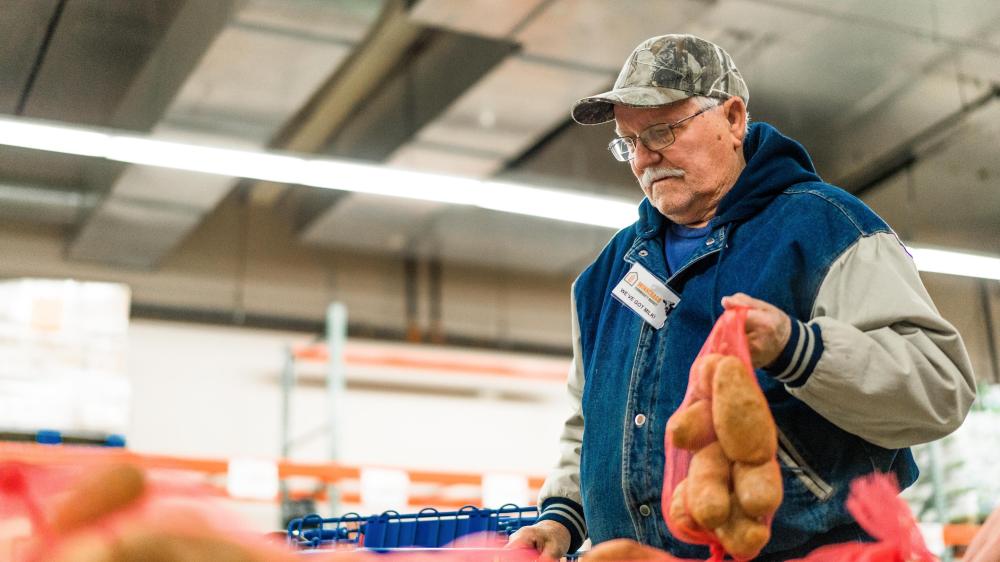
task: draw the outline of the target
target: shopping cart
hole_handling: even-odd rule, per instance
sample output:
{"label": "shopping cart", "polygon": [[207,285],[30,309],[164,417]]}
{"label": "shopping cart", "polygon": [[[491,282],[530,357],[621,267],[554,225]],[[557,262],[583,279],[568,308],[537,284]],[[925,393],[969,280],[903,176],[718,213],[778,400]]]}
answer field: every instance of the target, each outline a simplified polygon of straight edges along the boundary
{"label": "shopping cart", "polygon": [[292,520],[287,529],[289,543],[302,548],[356,548],[374,551],[388,551],[400,549],[438,549],[446,547],[462,537],[461,547],[468,548],[496,546],[496,538],[509,536],[521,527],[535,523],[538,516],[537,506],[525,507],[509,504],[496,509],[481,508],[466,506],[456,511],[443,512],[432,508],[425,508],[416,513],[402,514],[395,511],[387,511],[377,515],[363,516],[357,513],[349,513],[337,518],[322,518],[318,514]]}

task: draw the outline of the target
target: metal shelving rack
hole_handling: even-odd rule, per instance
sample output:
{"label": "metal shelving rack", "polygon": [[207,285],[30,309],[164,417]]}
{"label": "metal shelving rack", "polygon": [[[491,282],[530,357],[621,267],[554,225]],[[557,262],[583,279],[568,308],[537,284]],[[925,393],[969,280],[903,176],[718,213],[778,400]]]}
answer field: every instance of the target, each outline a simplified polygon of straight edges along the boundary
{"label": "metal shelving rack", "polygon": [[[340,443],[336,429],[339,425],[339,418],[345,385],[343,353],[347,335],[347,307],[341,303],[334,302],[329,305],[326,316],[325,355],[318,355],[314,349],[289,346],[286,351],[286,358],[281,378],[281,415],[280,450],[282,458],[290,458],[295,442],[304,437],[294,438],[291,434],[291,401],[296,382],[296,365],[300,357],[326,361],[325,384],[327,392],[327,420],[324,425],[304,435],[327,434],[329,462],[337,462],[340,457]],[[313,500],[292,500],[286,482],[282,480],[280,488],[282,512],[282,519],[285,523],[298,516],[315,511]],[[322,483],[316,495],[327,495],[330,511],[335,513],[339,510],[341,502],[337,487],[328,483]]]}

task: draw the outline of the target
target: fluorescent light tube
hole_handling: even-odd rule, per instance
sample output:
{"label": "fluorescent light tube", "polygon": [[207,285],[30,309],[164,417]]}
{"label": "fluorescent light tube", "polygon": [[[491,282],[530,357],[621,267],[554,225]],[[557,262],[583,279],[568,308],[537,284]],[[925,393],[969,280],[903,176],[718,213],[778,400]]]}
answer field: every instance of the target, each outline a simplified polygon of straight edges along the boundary
{"label": "fluorescent light tube", "polygon": [[907,246],[913,258],[918,270],[922,271],[995,280],[1000,280],[1000,257],[995,257],[930,248]]}
{"label": "fluorescent light tube", "polygon": [[304,168],[305,160],[301,158],[256,151],[222,148],[128,136],[112,136],[103,156],[108,159],[126,163],[146,165],[236,177],[241,177],[292,184],[298,183]]}
{"label": "fluorescent light tube", "polygon": [[580,193],[494,182],[485,182],[487,195],[475,203],[479,207],[495,210],[618,229],[628,226],[638,218],[637,204],[626,200]]}
{"label": "fluorescent light tube", "polygon": [[[4,117],[0,119],[0,145],[11,146],[107,159],[121,162],[355,192],[471,206],[505,212],[616,229],[628,226],[637,219],[636,203],[628,200],[521,185],[396,169],[375,165],[325,159],[314,159],[269,152],[216,147],[205,144],[167,141],[97,129],[59,125],[20,118]],[[922,271],[1000,280],[1000,258],[938,249],[908,246],[918,269]]]}
{"label": "fluorescent light tube", "polygon": [[483,182],[475,179],[395,169],[383,166],[328,160],[314,160],[306,162],[300,184],[311,186],[378,195],[407,198],[462,205],[471,205],[482,196]]}
{"label": "fluorescent light tube", "polygon": [[107,145],[111,138],[109,134],[81,128],[67,127],[20,119],[0,118],[0,144],[4,145],[93,157],[104,157],[107,149]]}
{"label": "fluorescent light tube", "polygon": [[309,186],[378,195],[471,206],[511,213],[617,229],[631,224],[637,216],[636,205],[633,201],[549,189],[398,169],[375,165],[326,159],[313,159],[260,151],[215,147],[208,143],[177,142],[79,127],[65,126],[17,118],[0,118],[0,144],[100,158],[126,163]]}

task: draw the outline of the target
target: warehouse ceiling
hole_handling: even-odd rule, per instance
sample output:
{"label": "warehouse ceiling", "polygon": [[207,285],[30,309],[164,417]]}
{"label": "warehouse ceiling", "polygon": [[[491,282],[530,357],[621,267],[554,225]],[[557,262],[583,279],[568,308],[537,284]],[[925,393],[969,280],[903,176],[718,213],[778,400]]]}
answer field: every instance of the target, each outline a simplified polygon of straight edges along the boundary
{"label": "warehouse ceiling", "polygon": [[[6,0],[0,22],[0,113],[147,133],[155,138],[207,137],[232,147],[282,150],[369,161],[390,166],[539,185],[640,200],[629,171],[606,154],[610,128],[571,125],[567,110],[575,99],[610,87],[624,58],[643,38],[669,32],[690,32],[720,43],[734,56],[750,87],[752,119],[767,121],[807,145],[823,177],[862,195],[909,240],[977,251],[1000,252],[1000,168],[996,150],[1000,137],[1000,4],[994,0],[837,0],[509,0]],[[470,208],[235,179],[6,147],[0,149],[0,219],[66,226],[66,258],[153,270],[236,191],[255,205],[290,213],[299,244],[397,256],[407,255],[550,275],[578,272],[612,234],[602,228]]]}

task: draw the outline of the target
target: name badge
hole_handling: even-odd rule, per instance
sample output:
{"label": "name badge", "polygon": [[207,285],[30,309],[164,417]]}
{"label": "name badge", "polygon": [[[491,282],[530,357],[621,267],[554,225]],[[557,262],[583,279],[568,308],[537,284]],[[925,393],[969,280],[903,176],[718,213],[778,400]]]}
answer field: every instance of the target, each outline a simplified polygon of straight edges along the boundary
{"label": "name badge", "polygon": [[626,275],[614,288],[612,294],[617,299],[635,312],[655,329],[660,329],[664,324],[668,313],[680,300],[679,296],[672,291],[647,270],[636,262]]}

